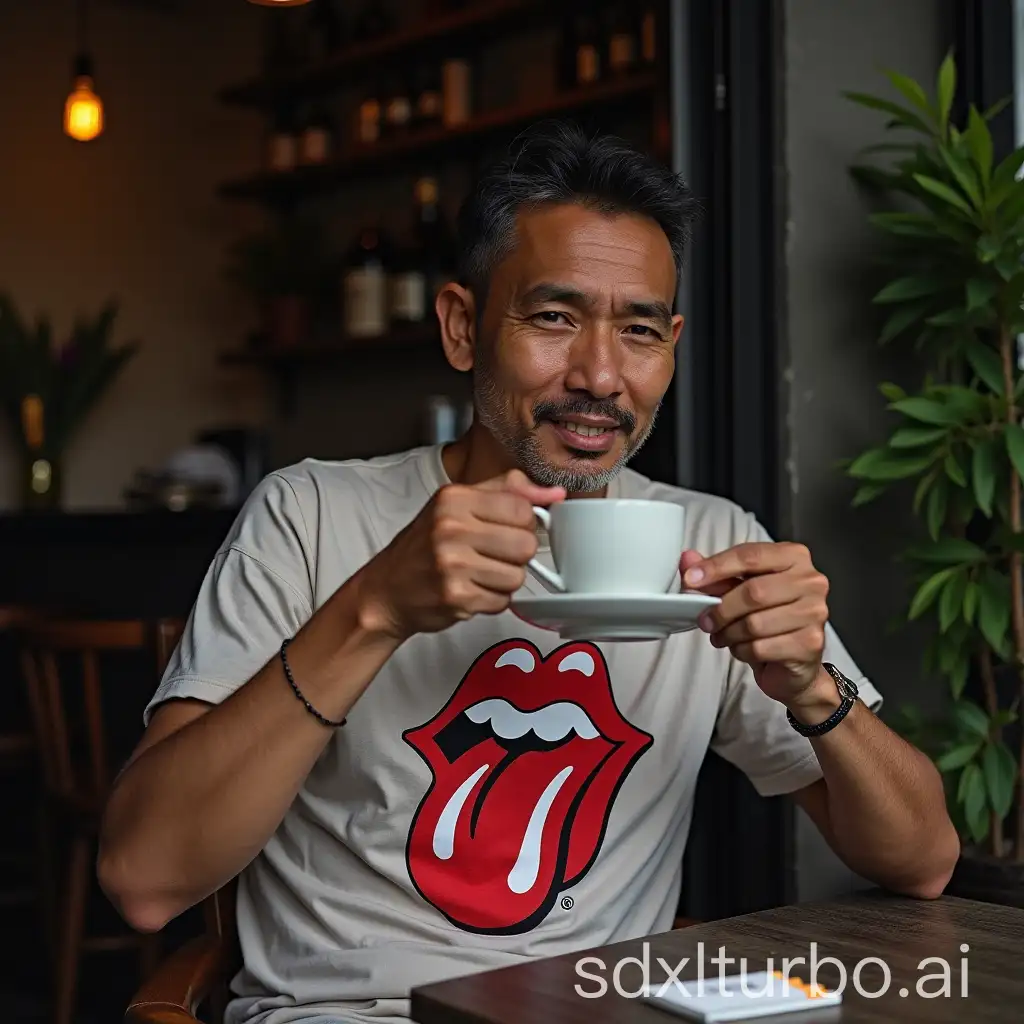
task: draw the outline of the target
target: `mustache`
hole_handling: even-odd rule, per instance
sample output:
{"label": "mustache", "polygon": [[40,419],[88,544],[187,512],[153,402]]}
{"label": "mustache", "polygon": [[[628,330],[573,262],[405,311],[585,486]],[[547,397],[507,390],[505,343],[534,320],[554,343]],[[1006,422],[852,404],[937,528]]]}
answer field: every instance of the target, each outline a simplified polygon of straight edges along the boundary
{"label": "mustache", "polygon": [[559,402],[545,401],[537,403],[532,411],[536,425],[546,421],[555,422],[571,414],[600,416],[613,419],[625,433],[632,434],[636,427],[636,417],[631,413],[621,408],[612,399],[598,400],[577,396]]}

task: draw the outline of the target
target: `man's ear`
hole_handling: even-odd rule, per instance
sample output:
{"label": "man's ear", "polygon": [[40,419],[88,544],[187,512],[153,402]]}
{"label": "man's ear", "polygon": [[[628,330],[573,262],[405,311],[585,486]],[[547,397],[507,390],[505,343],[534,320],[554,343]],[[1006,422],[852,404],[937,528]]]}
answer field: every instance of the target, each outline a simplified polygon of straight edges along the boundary
{"label": "man's ear", "polygon": [[472,371],[475,360],[476,331],[477,315],[475,297],[471,291],[453,281],[443,286],[435,299],[435,308],[439,322],[442,342],[446,357],[452,367],[462,372]]}

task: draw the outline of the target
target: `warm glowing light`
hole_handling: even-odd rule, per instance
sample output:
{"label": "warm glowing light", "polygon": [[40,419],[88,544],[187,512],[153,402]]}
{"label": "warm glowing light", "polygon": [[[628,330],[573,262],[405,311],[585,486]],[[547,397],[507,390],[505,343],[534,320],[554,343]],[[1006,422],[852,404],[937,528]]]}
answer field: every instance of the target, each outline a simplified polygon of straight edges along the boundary
{"label": "warm glowing light", "polygon": [[102,101],[94,91],[92,77],[83,75],[76,78],[74,88],[67,98],[64,115],[64,130],[67,135],[79,141],[88,141],[97,137],[103,131],[104,117]]}
{"label": "warm glowing light", "polygon": [[272,7],[286,7],[303,5],[312,1],[310,0],[249,0],[253,5]]}

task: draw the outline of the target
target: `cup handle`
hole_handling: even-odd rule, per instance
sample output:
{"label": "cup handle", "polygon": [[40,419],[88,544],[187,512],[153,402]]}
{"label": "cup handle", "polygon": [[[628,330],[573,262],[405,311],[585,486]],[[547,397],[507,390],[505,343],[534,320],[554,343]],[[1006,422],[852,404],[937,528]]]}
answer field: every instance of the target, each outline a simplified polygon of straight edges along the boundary
{"label": "cup handle", "polygon": [[[566,592],[567,588],[561,576],[557,573],[540,563],[538,559],[534,558],[528,562],[529,567],[544,581],[559,592]],[[549,532],[551,528],[551,517],[547,509],[534,505],[533,510],[535,515]]]}

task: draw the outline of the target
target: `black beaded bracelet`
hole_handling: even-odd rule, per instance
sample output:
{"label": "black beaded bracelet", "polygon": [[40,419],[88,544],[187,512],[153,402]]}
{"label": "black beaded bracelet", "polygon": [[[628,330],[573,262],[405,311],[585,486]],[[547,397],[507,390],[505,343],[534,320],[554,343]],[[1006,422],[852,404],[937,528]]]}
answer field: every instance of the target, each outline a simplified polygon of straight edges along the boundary
{"label": "black beaded bracelet", "polygon": [[303,704],[308,712],[312,715],[322,724],[329,727],[337,728],[342,726],[346,723],[347,719],[336,722],[328,719],[317,711],[301,692],[295,682],[286,655],[286,649],[292,638],[287,638],[281,643],[280,657],[286,678],[295,695]]}

